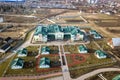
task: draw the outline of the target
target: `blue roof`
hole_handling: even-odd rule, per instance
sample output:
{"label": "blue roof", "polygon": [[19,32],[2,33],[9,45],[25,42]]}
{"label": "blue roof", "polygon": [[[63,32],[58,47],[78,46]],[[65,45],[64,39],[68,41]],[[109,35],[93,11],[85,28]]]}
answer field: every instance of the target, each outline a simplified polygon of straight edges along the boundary
{"label": "blue roof", "polygon": [[120,46],[120,38],[112,38],[113,45],[116,46]]}

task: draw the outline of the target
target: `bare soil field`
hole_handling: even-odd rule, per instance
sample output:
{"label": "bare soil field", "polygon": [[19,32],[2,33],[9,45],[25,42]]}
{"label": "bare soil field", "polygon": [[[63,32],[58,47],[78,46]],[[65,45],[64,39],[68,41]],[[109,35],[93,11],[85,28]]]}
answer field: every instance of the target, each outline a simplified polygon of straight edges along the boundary
{"label": "bare soil field", "polygon": [[[0,37],[4,38],[11,37],[16,39],[24,35],[24,33],[33,27],[34,26],[27,26],[23,25],[25,26],[21,25],[15,25],[11,28],[8,28],[2,32],[0,32]],[[7,26],[8,25],[3,25],[3,27]],[[0,27],[2,27],[1,25]]]}
{"label": "bare soil field", "polygon": [[[4,19],[4,23],[17,23],[12,25],[14,26],[12,28],[8,28],[1,32],[0,33],[0,37],[6,38],[7,37],[18,38],[24,35],[26,31],[27,31],[31,29],[38,24],[30,25],[24,25],[26,24],[29,23],[27,24],[31,23],[29,24],[33,23],[36,23],[43,19],[43,18],[48,17],[50,16],[59,14],[64,12],[67,10],[61,9],[38,9],[40,10],[36,10],[36,13],[29,15],[32,16],[36,16],[36,18],[32,17],[24,17],[27,15],[23,16],[25,15],[12,15],[8,14],[6,15],[2,15]],[[9,25],[0,23],[0,29],[2,29],[6,27],[7,26]],[[24,24],[21,23],[26,23]],[[47,21],[46,19],[45,21]]]}
{"label": "bare soil field", "polygon": [[119,30],[120,32],[120,22],[119,24],[120,19],[119,21],[120,17],[112,15],[100,14],[91,14],[86,13],[82,14],[83,17],[89,21],[89,23],[93,29],[95,29],[103,35],[105,35],[103,36],[108,38],[109,37],[110,38],[115,37],[119,37],[120,35]]}
{"label": "bare soil field", "polygon": [[54,17],[52,17],[49,19],[58,24],[78,24],[82,22],[86,22],[80,17],[80,15],[78,11],[73,11],[75,12],[71,11],[71,13],[69,10],[68,12],[58,15]]}
{"label": "bare soil field", "polygon": [[20,16],[14,17],[16,16],[12,17],[14,16],[5,16],[4,18],[4,22],[6,22],[10,23],[8,22],[13,23],[34,23],[38,20],[36,18],[30,17],[20,17],[22,16],[18,17]]}

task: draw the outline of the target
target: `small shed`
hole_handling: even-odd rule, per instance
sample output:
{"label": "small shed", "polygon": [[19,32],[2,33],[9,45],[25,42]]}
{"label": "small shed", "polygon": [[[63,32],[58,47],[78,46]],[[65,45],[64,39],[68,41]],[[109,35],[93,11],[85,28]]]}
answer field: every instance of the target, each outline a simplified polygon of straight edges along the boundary
{"label": "small shed", "polygon": [[11,64],[11,69],[22,69],[24,64],[24,60],[20,58],[17,58],[13,60]]}
{"label": "small shed", "polygon": [[99,50],[95,51],[95,53],[96,57],[100,59],[105,58],[107,58],[107,54],[103,51],[102,50]]}
{"label": "small shed", "polygon": [[88,49],[83,45],[80,45],[78,48],[79,53],[88,53]]}
{"label": "small shed", "polygon": [[41,54],[50,54],[50,48],[47,46],[43,47],[41,49]]}
{"label": "small shed", "polygon": [[39,68],[50,68],[50,59],[48,58],[44,57],[40,59]]}
{"label": "small shed", "polygon": [[26,57],[28,53],[27,49],[25,48],[21,49],[23,50],[18,50],[18,57]]}

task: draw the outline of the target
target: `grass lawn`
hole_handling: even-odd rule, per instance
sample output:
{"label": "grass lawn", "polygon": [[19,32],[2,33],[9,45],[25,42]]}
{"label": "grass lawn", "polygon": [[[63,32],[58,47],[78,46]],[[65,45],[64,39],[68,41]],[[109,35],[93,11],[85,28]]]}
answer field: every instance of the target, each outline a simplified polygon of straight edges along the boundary
{"label": "grass lawn", "polygon": [[64,45],[64,51],[66,52],[75,53],[79,53],[78,50],[78,45]]}
{"label": "grass lawn", "polygon": [[[50,48],[50,54],[58,54],[59,51],[58,46],[53,46],[55,45],[51,46],[47,46]],[[41,45],[41,48],[45,46],[47,45],[43,45],[42,47]]]}
{"label": "grass lawn", "polygon": [[97,50],[99,49],[92,40],[89,44],[86,44],[86,46],[88,49],[88,53],[93,53]]}
{"label": "grass lawn", "polygon": [[[6,73],[6,75],[19,75],[32,74],[36,74],[36,70],[35,65],[31,68],[29,68],[17,69],[15,70],[10,68],[10,65]],[[31,57],[27,57],[29,56],[25,57],[21,57],[25,62],[32,61],[34,62],[34,65],[36,61],[35,56]],[[18,58],[17,55],[13,58],[13,60],[17,58]]]}
{"label": "grass lawn", "polygon": [[[82,75],[97,69],[101,68],[110,67],[114,65],[112,64],[108,64],[106,65],[99,66],[88,68],[78,69],[70,70],[70,74],[71,78],[76,78],[81,76]],[[95,80],[96,80],[96,79],[95,78]]]}
{"label": "grass lawn", "polygon": [[60,59],[59,55],[41,55],[40,58],[45,57],[49,58],[51,61],[59,61],[59,57]]}
{"label": "grass lawn", "polygon": [[38,52],[39,46],[29,46],[25,48],[29,51],[27,52],[34,52],[32,51],[37,52]]}
{"label": "grass lawn", "polygon": [[68,66],[70,66],[77,65],[85,62],[86,61],[85,57],[86,59],[89,55],[76,54],[68,54],[66,55]]}
{"label": "grass lawn", "polygon": [[107,42],[104,40],[97,40],[96,42],[98,43],[101,48],[103,48],[103,50],[108,51],[112,50],[111,49],[111,48],[108,44],[107,46]]}
{"label": "grass lawn", "polygon": [[[30,68],[26,68],[15,70],[11,69],[9,65],[9,67],[5,75],[9,75],[7,76],[12,75],[19,75],[32,74],[36,74],[36,65],[35,67],[36,61],[34,54],[33,56],[21,57],[19,58],[21,58],[26,62],[33,61],[34,65],[34,66]],[[29,53],[33,51],[38,52],[37,50],[38,46],[29,46],[28,48],[27,46],[28,54],[32,54],[31,53]],[[16,53],[16,55],[13,59],[13,60],[17,58],[18,58],[17,55]]]}
{"label": "grass lawn", "polygon": [[58,67],[43,68],[38,68],[39,64],[40,59],[44,57],[48,58],[48,60],[49,58],[51,62],[60,62],[59,59],[60,59],[59,55],[43,55],[39,56],[39,58],[37,60],[36,64],[38,64],[36,67],[37,68],[37,72],[42,72],[44,74],[45,73],[56,72],[61,71],[61,67],[60,66]]}
{"label": "grass lawn", "polygon": [[35,31],[33,30],[29,32],[28,32],[25,37],[24,42],[28,40],[33,32]]}
{"label": "grass lawn", "polygon": [[[104,62],[109,62],[113,60],[111,58],[107,58],[107,59],[98,59],[98,58],[96,58],[96,56],[94,56],[94,54],[90,54],[89,56],[86,57],[86,62],[84,62],[77,65],[75,65],[68,68],[70,69],[70,74],[72,78],[76,78],[79,77],[81,75],[94,70],[98,68],[107,67],[107,66],[110,66],[113,65],[114,63],[105,64],[104,66],[102,63],[104,63]],[[92,67],[80,68],[81,66],[89,66],[89,65],[93,65]],[[102,64],[102,65],[99,66],[96,66],[96,64],[100,63],[99,64]],[[78,68],[77,70],[75,68]],[[95,66],[93,67],[93,66]]]}
{"label": "grass lawn", "polygon": [[[102,74],[107,80],[111,80],[116,76],[120,74],[120,72],[115,71],[117,72],[114,71],[110,72],[112,71],[108,72],[99,73]],[[100,80],[99,76],[98,78],[98,73],[97,75],[91,77],[85,80]]]}
{"label": "grass lawn", "polygon": [[28,74],[34,74],[32,75],[36,74],[36,68],[34,67],[35,68],[24,69],[20,69],[12,70],[9,66],[8,72],[7,70],[6,75],[11,75],[9,76],[14,75],[28,75],[26,74],[30,75]]}
{"label": "grass lawn", "polygon": [[1,64],[0,65],[0,78],[2,76],[9,63],[12,61],[10,60],[14,57],[12,57],[10,58]]}

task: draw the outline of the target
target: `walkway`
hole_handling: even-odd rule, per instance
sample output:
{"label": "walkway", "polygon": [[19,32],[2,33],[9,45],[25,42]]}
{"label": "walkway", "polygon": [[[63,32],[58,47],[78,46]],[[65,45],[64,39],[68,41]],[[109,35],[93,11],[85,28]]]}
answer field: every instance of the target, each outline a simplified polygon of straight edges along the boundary
{"label": "walkway", "polygon": [[115,71],[120,71],[120,69],[118,68],[101,68],[103,69],[98,69],[88,73],[83,75],[76,79],[72,79],[75,80],[85,80],[85,79],[95,75],[101,73],[102,72]]}

